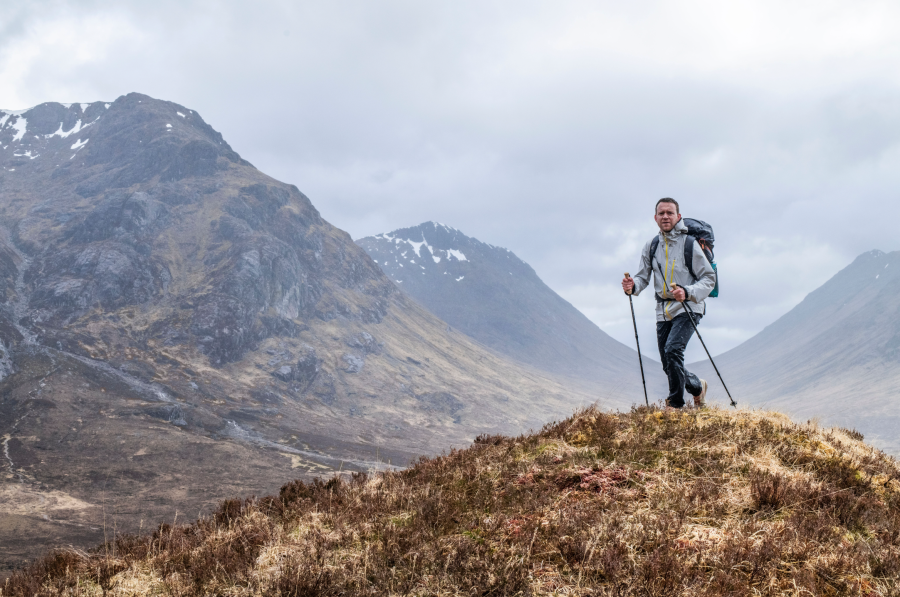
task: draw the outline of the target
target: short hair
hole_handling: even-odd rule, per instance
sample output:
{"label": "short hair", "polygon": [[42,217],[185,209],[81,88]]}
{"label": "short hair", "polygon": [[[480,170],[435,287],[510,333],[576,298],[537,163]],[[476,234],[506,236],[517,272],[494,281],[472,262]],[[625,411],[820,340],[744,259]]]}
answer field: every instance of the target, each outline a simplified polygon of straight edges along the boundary
{"label": "short hair", "polygon": [[676,209],[676,214],[680,214],[680,208],[678,202],[672,198],[666,197],[657,201],[655,208],[655,214],[658,209],[659,203],[670,203],[675,205]]}

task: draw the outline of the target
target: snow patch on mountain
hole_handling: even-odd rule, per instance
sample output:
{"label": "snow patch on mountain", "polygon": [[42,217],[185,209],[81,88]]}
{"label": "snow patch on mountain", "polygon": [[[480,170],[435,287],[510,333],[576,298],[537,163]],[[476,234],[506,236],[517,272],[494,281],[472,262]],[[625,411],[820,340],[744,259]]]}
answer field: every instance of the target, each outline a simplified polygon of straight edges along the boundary
{"label": "snow patch on mountain", "polygon": [[15,142],[20,141],[24,136],[27,130],[27,119],[22,116],[18,116],[16,122],[11,124],[12,128],[18,132],[16,134],[11,141]]}
{"label": "snow patch on mountain", "polygon": [[[456,244],[453,239],[464,243],[473,241],[454,228],[440,223],[428,222],[413,229],[404,229],[395,231],[391,233],[386,232],[369,237],[373,240],[385,242],[386,246],[382,245],[382,250],[386,250],[388,254],[393,253],[395,264],[403,267],[402,261],[419,266],[423,270],[428,269],[416,262],[417,258],[427,260],[429,253],[434,264],[447,264],[467,262],[471,263],[469,257],[459,248],[441,248],[434,246],[428,239],[430,227],[434,232],[435,238],[441,239],[437,245],[447,246],[448,234],[451,243]],[[411,255],[407,247],[411,248],[415,255]],[[389,261],[384,261],[384,266],[388,265]],[[422,248],[427,248],[427,254]],[[473,242],[483,244],[478,241]]]}
{"label": "snow patch on mountain", "polygon": [[88,126],[94,123],[89,123],[86,125],[82,126],[82,120],[79,119],[73,127],[73,128],[68,131],[63,131],[63,124],[61,121],[58,130],[53,133],[43,136],[48,139],[57,136],[65,138],[73,134],[77,133]]}
{"label": "snow patch on mountain", "polygon": [[[36,106],[21,110],[0,110],[0,129],[11,129],[16,132],[10,141],[19,142],[23,141],[28,131],[28,119],[23,115],[41,106]],[[65,138],[78,133],[97,121],[101,117],[97,116],[91,123],[79,118],[69,131],[64,129],[64,122],[60,122],[56,131],[48,134],[37,134],[33,135],[35,139],[50,139],[54,137]],[[77,110],[82,114],[93,105],[89,103],[71,104],[62,103],[58,105],[68,110]],[[110,104],[105,104],[108,109]]]}
{"label": "snow patch on mountain", "polygon": [[405,241],[412,246],[417,256],[421,257],[420,250],[422,245],[428,246],[426,241],[417,242],[410,240]]}

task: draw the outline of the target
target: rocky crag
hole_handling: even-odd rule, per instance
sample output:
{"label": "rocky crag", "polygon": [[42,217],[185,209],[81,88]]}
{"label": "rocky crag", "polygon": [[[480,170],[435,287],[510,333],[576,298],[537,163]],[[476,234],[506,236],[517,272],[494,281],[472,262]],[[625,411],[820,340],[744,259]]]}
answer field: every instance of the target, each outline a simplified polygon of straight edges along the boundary
{"label": "rocky crag", "polygon": [[382,468],[468,441],[482,432],[525,430],[592,398],[483,349],[407,298],[345,233],[330,225],[296,187],[273,180],[244,160],[196,112],[170,102],[132,93],[109,103],[69,104],[47,103],[22,112],[0,111],[0,439],[2,443],[0,558],[5,565],[57,543],[94,541],[113,527],[128,529],[206,507],[229,495],[270,491],[288,479],[343,469]]}

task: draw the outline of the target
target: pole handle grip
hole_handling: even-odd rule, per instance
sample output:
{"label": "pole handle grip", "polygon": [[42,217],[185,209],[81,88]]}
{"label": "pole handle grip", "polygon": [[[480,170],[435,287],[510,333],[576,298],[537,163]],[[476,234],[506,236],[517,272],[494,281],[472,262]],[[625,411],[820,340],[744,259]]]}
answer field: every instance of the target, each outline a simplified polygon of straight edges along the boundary
{"label": "pole handle grip", "polygon": [[[630,279],[630,275],[627,271],[626,273],[625,271],[624,276],[626,279]],[[626,291],[625,294],[631,296],[631,293]]]}

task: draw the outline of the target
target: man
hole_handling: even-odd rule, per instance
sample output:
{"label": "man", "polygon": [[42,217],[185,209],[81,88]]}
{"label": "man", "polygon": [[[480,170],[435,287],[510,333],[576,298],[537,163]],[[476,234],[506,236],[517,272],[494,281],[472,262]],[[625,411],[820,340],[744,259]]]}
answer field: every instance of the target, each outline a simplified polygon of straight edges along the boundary
{"label": "man", "polygon": [[622,286],[626,293],[637,295],[649,285],[651,270],[654,275],[657,308],[657,340],[664,371],[668,377],[669,393],[666,402],[667,406],[675,409],[684,407],[684,389],[694,397],[694,406],[705,406],[707,383],[684,368],[684,351],[694,330],[685,306],[691,311],[696,325],[705,313],[705,300],[715,286],[715,273],[698,242],[693,242],[692,261],[693,277],[685,264],[684,246],[687,236],[687,226],[683,223],[678,203],[673,198],[663,198],[656,203],[655,220],[660,229],[658,245],[654,255],[650,255],[653,239],[645,245],[642,252],[640,269],[633,278],[623,278]]}

